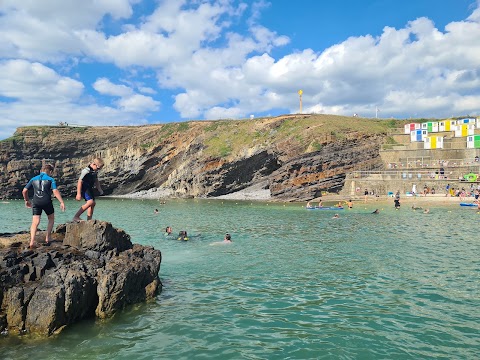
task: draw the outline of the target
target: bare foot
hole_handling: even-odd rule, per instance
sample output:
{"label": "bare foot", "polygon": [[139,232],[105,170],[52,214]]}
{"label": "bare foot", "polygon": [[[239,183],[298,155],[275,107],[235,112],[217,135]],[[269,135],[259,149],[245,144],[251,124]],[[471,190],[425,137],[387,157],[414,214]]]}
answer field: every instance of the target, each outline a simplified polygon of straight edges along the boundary
{"label": "bare foot", "polygon": [[30,249],[32,249],[36,248],[36,244],[34,243],[30,243],[29,248]]}

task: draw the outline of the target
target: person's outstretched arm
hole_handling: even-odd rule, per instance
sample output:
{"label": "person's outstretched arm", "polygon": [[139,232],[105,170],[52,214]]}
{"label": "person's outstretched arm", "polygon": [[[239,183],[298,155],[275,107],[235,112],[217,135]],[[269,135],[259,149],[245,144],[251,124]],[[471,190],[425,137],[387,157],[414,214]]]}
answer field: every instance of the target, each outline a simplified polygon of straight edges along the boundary
{"label": "person's outstretched arm", "polygon": [[27,208],[31,208],[32,207],[31,203],[29,199],[28,193],[28,189],[26,188],[24,188],[22,192],[23,197],[25,201],[25,205]]}
{"label": "person's outstretched arm", "polygon": [[57,189],[54,189],[53,192],[54,196],[57,198],[60,203],[61,210],[64,211],[65,211],[65,206],[64,202],[60,193]]}
{"label": "person's outstretched arm", "polygon": [[79,201],[80,201],[82,197],[81,194],[82,184],[83,182],[80,178],[77,183],[77,189],[76,200]]}

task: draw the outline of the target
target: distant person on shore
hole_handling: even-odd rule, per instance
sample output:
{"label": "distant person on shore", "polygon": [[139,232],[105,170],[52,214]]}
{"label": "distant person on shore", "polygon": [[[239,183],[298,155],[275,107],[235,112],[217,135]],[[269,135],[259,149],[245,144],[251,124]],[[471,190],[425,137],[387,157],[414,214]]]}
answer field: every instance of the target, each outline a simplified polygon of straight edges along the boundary
{"label": "distant person on shore", "polygon": [[323,207],[323,203],[322,199],[320,199],[318,205],[318,207]]}
{"label": "distant person on shore", "polygon": [[412,196],[415,197],[416,195],[417,190],[416,189],[416,184],[414,184],[412,185],[412,189],[411,193],[412,191]]}
{"label": "distant person on shore", "polygon": [[368,189],[365,189],[364,194],[364,202],[366,203],[368,199],[368,193],[369,195]]}
{"label": "distant person on shore", "polygon": [[349,209],[352,209],[353,207],[353,203],[351,199],[349,199],[346,203]]}
{"label": "distant person on shore", "polygon": [[[30,242],[29,247],[33,248],[35,244],[35,237],[43,210],[46,214],[48,219],[47,231],[45,240],[46,244],[50,244],[51,240],[51,235],[54,223],[54,209],[51,196],[52,194],[59,200],[61,210],[65,212],[65,205],[61,195],[57,188],[56,182],[52,177],[54,169],[52,165],[46,163],[42,168],[40,174],[30,179],[22,192],[26,208],[32,208],[32,222],[30,230]],[[30,188],[33,188],[33,198],[31,202],[28,193]]]}
{"label": "distant person on shore", "polygon": [[426,198],[428,192],[429,192],[428,186],[425,184],[423,189],[423,193]]}
{"label": "distant person on shore", "polygon": [[313,208],[313,206],[312,206],[310,201],[308,201],[306,207],[307,208]]}
{"label": "distant person on shore", "polygon": [[450,184],[447,184],[446,187],[446,196],[445,194],[446,198],[450,193]]}
{"label": "distant person on shore", "polygon": [[80,201],[83,197],[87,203],[83,204],[74,216],[73,219],[74,222],[82,221],[80,217],[83,213],[83,212],[87,211],[87,220],[91,220],[93,215],[95,205],[96,205],[94,194],[94,187],[98,190],[100,195],[103,195],[103,191],[100,185],[98,178],[98,171],[103,168],[104,164],[103,160],[100,158],[95,158],[87,167],[83,169],[80,175],[79,179],[77,183],[77,189],[76,200]]}
{"label": "distant person on shore", "polygon": [[394,200],[394,205],[395,209],[399,209],[400,207],[400,194],[399,190],[398,190],[395,195]]}

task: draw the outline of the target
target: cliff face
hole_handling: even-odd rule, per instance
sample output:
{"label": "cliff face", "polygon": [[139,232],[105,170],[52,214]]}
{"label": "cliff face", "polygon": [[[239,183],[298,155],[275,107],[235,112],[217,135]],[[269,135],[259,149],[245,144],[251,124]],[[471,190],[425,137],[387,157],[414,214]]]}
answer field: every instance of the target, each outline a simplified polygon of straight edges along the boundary
{"label": "cliff face", "polygon": [[241,121],[206,121],[133,127],[35,127],[19,128],[12,138],[0,142],[0,198],[20,198],[22,189],[30,178],[38,173],[43,161],[55,164],[55,178],[63,196],[74,196],[79,173],[95,155],[104,158],[105,166],[99,177],[106,195],[119,195],[157,188],[172,197],[209,197],[229,194],[260,183],[268,184],[273,199],[289,201],[310,199],[319,195],[321,191],[335,191],[342,188],[346,173],[355,167],[380,165],[379,148],[384,139],[388,125],[385,121],[316,115],[312,116],[304,115]]}

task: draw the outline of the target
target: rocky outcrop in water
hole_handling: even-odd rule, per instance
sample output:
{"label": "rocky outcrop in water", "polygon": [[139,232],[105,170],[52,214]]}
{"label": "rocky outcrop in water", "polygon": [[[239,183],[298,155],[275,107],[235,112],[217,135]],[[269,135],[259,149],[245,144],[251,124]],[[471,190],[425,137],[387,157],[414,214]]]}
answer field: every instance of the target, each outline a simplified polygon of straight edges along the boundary
{"label": "rocky outcrop in water", "polygon": [[84,222],[60,225],[54,234],[54,239],[50,246],[40,246],[34,249],[25,249],[29,234],[22,235],[27,241],[22,243],[20,235],[2,235],[3,239],[8,238],[10,245],[0,249],[0,328],[3,332],[12,334],[35,333],[49,336],[82,319],[91,317],[106,318],[128,305],[152,299],[161,288],[161,283],[158,276],[161,262],[161,252],[151,247],[147,247],[132,243],[128,234],[121,230],[115,228],[109,223],[93,220]]}
{"label": "rocky outcrop in water", "polygon": [[385,121],[322,115],[290,115],[272,118],[238,121],[195,121],[184,123],[129,127],[37,127],[19,128],[13,137],[0,143],[0,199],[21,198],[22,189],[30,178],[37,174],[43,161],[55,164],[55,175],[60,191],[64,196],[75,197],[78,175],[95,155],[104,158],[105,166],[99,177],[106,195],[121,195],[144,191],[158,190],[159,197],[202,198],[228,195],[260,184],[269,190],[273,200],[289,201],[310,199],[324,191],[337,191],[342,187],[346,174],[354,165],[361,168],[380,161],[379,149],[388,128]]}

